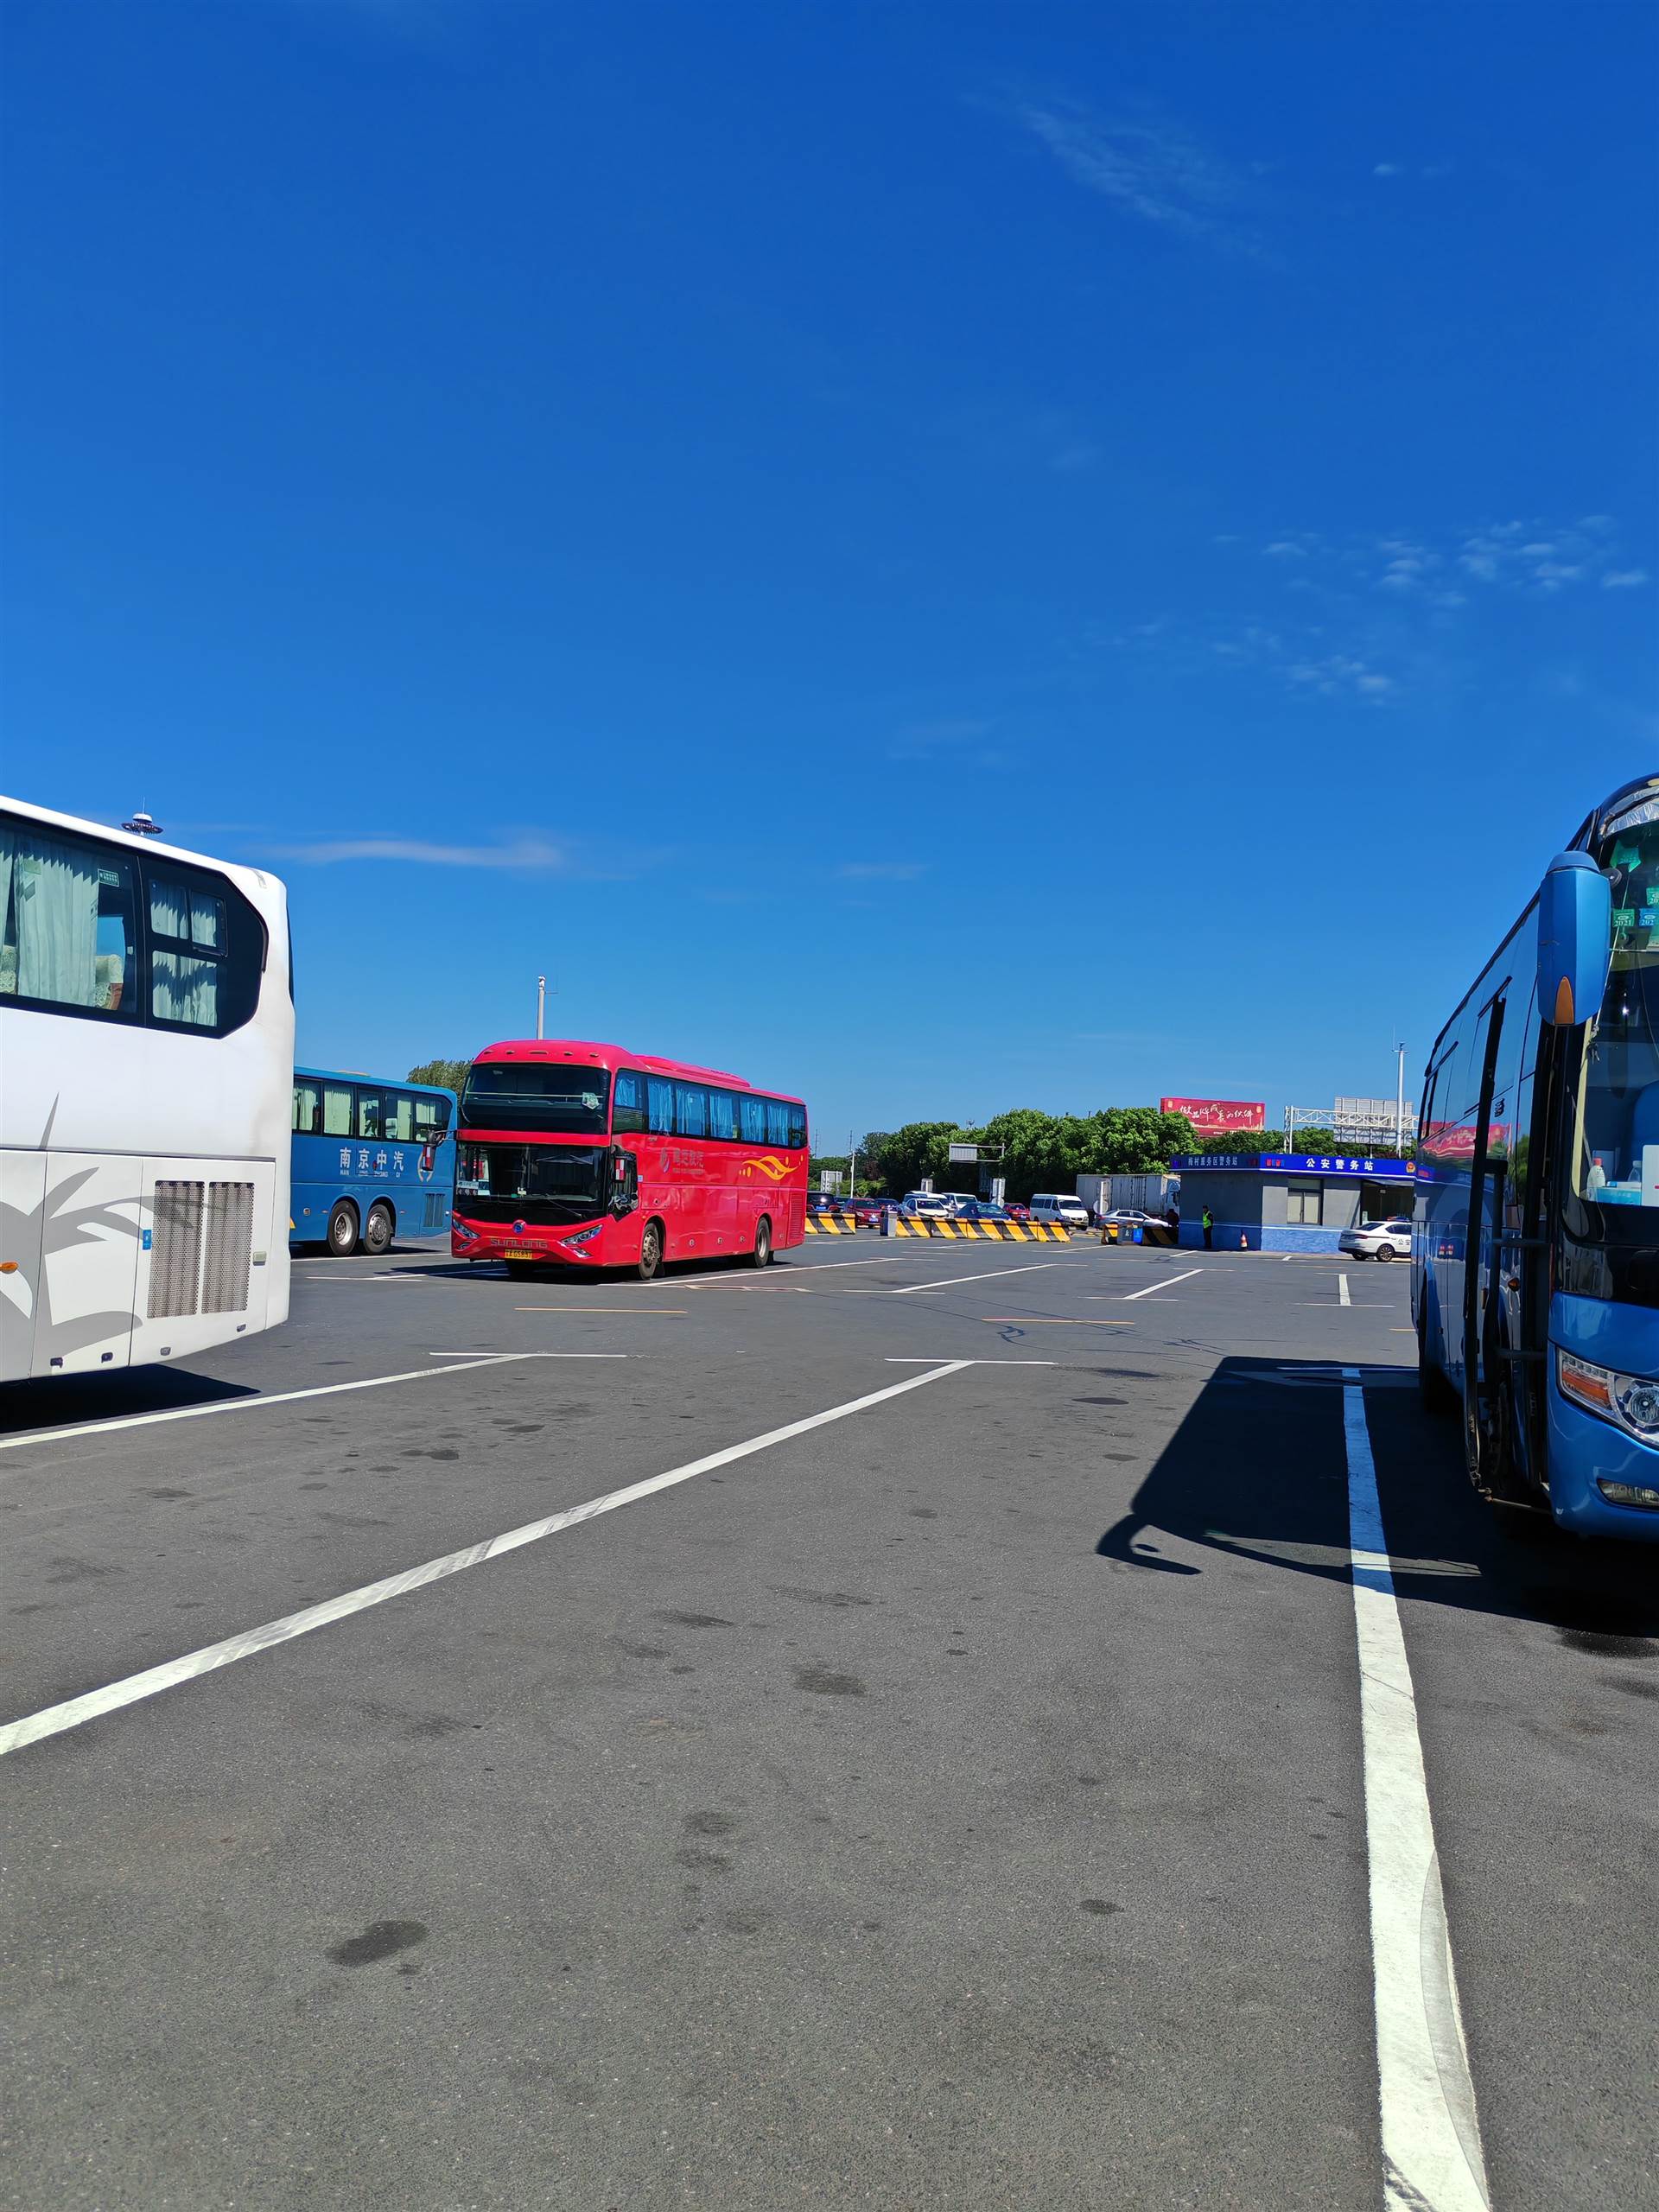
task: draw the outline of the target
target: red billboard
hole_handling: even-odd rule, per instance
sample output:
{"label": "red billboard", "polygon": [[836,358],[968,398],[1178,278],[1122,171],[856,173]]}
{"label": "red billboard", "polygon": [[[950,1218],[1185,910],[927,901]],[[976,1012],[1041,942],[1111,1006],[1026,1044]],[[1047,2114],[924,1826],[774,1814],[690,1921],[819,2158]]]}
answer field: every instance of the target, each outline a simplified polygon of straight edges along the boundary
{"label": "red billboard", "polygon": [[1238,1130],[1260,1130],[1265,1127],[1265,1103],[1261,1102],[1182,1096],[1161,1096],[1158,1105],[1161,1113],[1185,1115],[1200,1135],[1214,1135]]}

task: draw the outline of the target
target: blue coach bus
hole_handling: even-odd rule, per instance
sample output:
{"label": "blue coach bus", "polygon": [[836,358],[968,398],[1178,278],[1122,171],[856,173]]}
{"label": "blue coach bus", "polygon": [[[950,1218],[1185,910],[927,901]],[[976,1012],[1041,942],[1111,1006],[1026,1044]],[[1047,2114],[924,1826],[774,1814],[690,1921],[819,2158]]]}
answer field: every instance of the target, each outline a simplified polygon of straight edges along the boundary
{"label": "blue coach bus", "polygon": [[1511,1521],[1545,1514],[1579,1535],[1659,1540],[1659,776],[1628,784],[1588,817],[1436,1040],[1427,1066],[1421,1114],[1413,1287],[1420,1377],[1426,1402],[1461,1418],[1467,1466],[1478,1489]]}
{"label": "blue coach bus", "polygon": [[335,1255],[347,1256],[360,1248],[380,1254],[397,1237],[406,1241],[448,1241],[454,1187],[455,1094],[448,1089],[296,1067],[294,1072],[291,1153],[290,1246],[321,1240]]}

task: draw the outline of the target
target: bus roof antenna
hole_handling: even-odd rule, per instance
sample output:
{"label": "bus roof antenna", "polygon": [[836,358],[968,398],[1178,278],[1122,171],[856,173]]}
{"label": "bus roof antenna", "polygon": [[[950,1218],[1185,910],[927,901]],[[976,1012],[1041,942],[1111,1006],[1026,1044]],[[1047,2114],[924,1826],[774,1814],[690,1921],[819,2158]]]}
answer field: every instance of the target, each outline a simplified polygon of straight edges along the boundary
{"label": "bus roof antenna", "polygon": [[120,826],[126,832],[142,836],[160,836],[164,834],[162,825],[156,823],[148,811],[141,808],[129,819],[123,822]]}

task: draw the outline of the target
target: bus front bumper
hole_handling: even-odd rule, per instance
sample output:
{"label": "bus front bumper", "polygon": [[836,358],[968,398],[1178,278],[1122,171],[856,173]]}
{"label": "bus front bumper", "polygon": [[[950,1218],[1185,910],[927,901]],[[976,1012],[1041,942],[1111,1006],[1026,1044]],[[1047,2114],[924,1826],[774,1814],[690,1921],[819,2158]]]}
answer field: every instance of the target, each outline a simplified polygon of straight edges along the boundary
{"label": "bus front bumper", "polygon": [[540,1226],[470,1222],[452,1212],[451,1246],[453,1257],[471,1261],[518,1261],[546,1265],[601,1266],[599,1243],[603,1219],[555,1231]]}

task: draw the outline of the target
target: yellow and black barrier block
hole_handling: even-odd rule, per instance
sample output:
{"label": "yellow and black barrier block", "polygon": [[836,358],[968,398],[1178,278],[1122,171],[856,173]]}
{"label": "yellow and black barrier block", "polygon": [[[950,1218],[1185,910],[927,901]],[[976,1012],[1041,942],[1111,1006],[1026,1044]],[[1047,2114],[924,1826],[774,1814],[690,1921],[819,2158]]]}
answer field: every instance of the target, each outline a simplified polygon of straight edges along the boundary
{"label": "yellow and black barrier block", "polygon": [[1064,1224],[1007,1221],[983,1221],[933,1217],[906,1217],[895,1214],[890,1217],[891,1232],[899,1237],[925,1237],[945,1241],[1045,1242],[1069,1242],[1069,1232]]}
{"label": "yellow and black barrier block", "polygon": [[858,1228],[857,1219],[850,1216],[810,1211],[806,1214],[804,1225],[806,1235],[842,1236],[856,1234]]}

